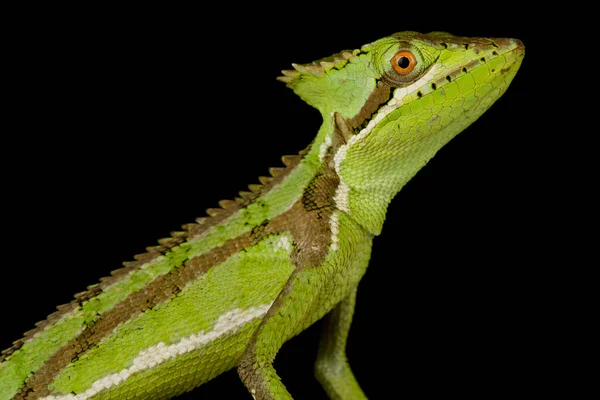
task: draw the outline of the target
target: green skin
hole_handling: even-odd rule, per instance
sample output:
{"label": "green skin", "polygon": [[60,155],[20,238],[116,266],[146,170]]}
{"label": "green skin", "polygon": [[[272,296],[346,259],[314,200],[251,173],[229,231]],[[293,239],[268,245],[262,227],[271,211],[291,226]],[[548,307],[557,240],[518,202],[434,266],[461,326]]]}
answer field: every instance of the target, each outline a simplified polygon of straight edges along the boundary
{"label": "green skin", "polygon": [[[325,328],[316,363],[316,376],[332,399],[366,399],[354,377],[344,354],[354,308],[357,286],[368,265],[373,236],[380,234],[389,202],[422,166],[445,144],[485,112],[507,88],[519,68],[525,50],[518,40],[456,37],[445,33],[420,34],[404,31],[318,64],[297,65],[282,78],[301,98],[321,112],[324,122],[313,142],[298,165],[283,180],[221,222],[136,269],[49,324],[0,363],[0,400],[23,398],[75,399],[94,398],[169,398],[189,390],[236,366],[246,387],[256,399],[292,399],[271,364],[283,343],[326,315]],[[66,344],[126,298],[187,262],[249,232],[286,211],[301,198],[312,179],[329,167],[338,177],[328,228],[330,237],[318,263],[300,266],[292,256],[308,244],[296,242],[291,232],[278,231],[219,261],[203,275],[187,283],[177,295],[120,323],[107,337],[62,367],[47,387],[46,393],[21,392],[26,380]],[[203,338],[202,344],[150,364],[140,364],[140,351],[154,352],[159,343],[176,346],[192,334]],[[351,121],[364,110],[369,98],[380,84],[391,80],[394,86],[389,93],[398,100],[375,105],[355,127]],[[411,50],[417,62],[413,71],[405,76],[395,73],[391,59],[401,50]],[[131,372],[126,378],[111,381],[107,378],[127,369]],[[240,321],[222,316],[228,313],[242,316]]]}

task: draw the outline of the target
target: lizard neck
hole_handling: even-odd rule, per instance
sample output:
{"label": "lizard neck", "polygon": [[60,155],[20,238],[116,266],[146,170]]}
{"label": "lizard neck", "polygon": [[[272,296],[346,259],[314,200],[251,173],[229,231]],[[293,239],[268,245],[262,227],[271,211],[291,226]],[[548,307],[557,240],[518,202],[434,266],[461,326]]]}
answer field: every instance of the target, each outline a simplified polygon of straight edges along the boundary
{"label": "lizard neck", "polygon": [[380,235],[389,203],[402,188],[435,154],[439,149],[455,136],[462,127],[452,126],[435,136],[424,135],[413,141],[414,135],[400,132],[394,140],[379,134],[387,128],[382,125],[366,134],[362,133],[353,136],[336,151],[334,158],[335,169],[339,177],[339,184],[334,198],[337,208],[347,213],[357,222],[373,235]]}

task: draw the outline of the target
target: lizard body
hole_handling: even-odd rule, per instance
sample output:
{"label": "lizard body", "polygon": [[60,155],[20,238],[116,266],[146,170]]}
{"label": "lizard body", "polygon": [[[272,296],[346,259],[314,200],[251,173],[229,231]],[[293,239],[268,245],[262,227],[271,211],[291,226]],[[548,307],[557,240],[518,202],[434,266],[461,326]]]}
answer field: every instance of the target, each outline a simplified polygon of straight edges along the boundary
{"label": "lizard body", "polygon": [[516,74],[524,54],[523,44],[514,39],[462,38],[443,33],[400,32],[352,51],[346,51],[311,64],[296,65],[279,78],[322,114],[323,123],[312,143],[298,155],[283,157],[285,168],[277,168],[238,198],[220,202],[221,207],[207,210],[208,216],[162,240],[109,277],[78,294],[72,303],[64,305],[0,356],[0,400],[17,399],[71,400],[96,399],[170,398],[189,390],[236,366],[242,380],[255,399],[291,399],[272,364],[281,345],[326,315],[325,328],[316,363],[316,375],[331,399],[366,398],[353,375],[345,356],[345,345],[350,326],[359,281],[367,269],[373,238],[381,232],[388,203],[440,148],[480,116],[499,98]]}

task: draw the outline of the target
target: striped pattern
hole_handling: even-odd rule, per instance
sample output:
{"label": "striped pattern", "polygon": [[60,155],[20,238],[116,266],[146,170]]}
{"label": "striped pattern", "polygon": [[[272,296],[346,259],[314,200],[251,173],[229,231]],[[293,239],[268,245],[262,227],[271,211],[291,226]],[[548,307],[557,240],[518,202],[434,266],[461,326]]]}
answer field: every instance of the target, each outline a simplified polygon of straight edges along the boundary
{"label": "striped pattern", "polygon": [[54,395],[43,397],[42,400],[86,400],[104,391],[121,384],[129,379],[132,375],[155,367],[169,360],[200,349],[204,346],[238,329],[245,324],[259,318],[263,317],[272,304],[266,304],[244,310],[236,309],[228,312],[221,316],[211,331],[206,333],[203,331],[184,338],[178,342],[170,345],[160,342],[156,345],[141,351],[134,359],[131,366],[118,372],[99,379],[92,384],[90,389],[78,395]]}
{"label": "striped pattern", "polygon": [[[315,242],[307,251],[295,253],[296,265],[317,263],[324,255],[322,246],[316,242],[329,242],[328,218],[306,225],[312,229],[294,230],[292,221],[318,218],[306,210],[306,200],[319,206],[328,199],[314,197],[326,185],[336,184],[330,175],[314,179],[314,173],[305,173],[305,178],[313,177],[312,184],[293,186],[298,192],[291,197],[295,205],[291,207],[278,206],[284,212],[250,230],[234,229],[229,235],[237,235],[221,245],[214,246],[223,236],[210,240],[216,226],[235,225],[236,219],[244,220],[244,210],[257,205],[258,194],[241,207],[228,209],[193,226],[187,226],[187,240],[162,254],[151,252],[144,256],[137,256],[138,260],[134,265],[128,265],[100,284],[92,287],[78,296],[79,301],[62,310],[60,317],[49,321],[4,354],[8,364],[18,356],[27,358],[28,344],[36,345],[42,341],[54,344],[54,348],[47,352],[47,357],[36,359],[29,370],[33,370],[13,399],[34,399],[52,396],[50,388],[61,372],[119,331],[124,322],[134,320],[149,310],[169,301],[191,282],[195,281],[213,267],[220,264],[229,257],[256,244],[265,237],[290,231],[294,242],[308,243]],[[261,191],[261,202],[270,195],[277,199],[278,190],[301,164],[302,157],[287,159],[288,167],[284,173],[278,172],[278,176]],[[54,328],[58,331],[62,323],[77,320],[70,332],[59,341],[51,339]],[[280,236],[278,247],[288,253],[292,250],[292,241],[285,236]],[[319,157],[320,143],[310,147],[312,157]],[[138,281],[142,281],[136,289],[129,286],[131,282]],[[305,195],[301,188],[308,185],[309,189]],[[19,354],[19,348],[25,347],[25,353]],[[300,201],[300,197],[306,198],[304,204]]]}

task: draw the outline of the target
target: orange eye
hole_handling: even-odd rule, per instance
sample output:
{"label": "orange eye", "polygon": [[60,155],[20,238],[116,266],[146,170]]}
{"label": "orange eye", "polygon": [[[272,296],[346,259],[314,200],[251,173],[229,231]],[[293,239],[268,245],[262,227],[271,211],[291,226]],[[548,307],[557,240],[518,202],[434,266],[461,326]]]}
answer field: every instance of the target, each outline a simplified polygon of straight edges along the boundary
{"label": "orange eye", "polygon": [[392,58],[391,63],[393,67],[396,72],[403,75],[407,74],[413,70],[417,63],[416,59],[413,53],[406,50],[404,50],[399,52]]}

